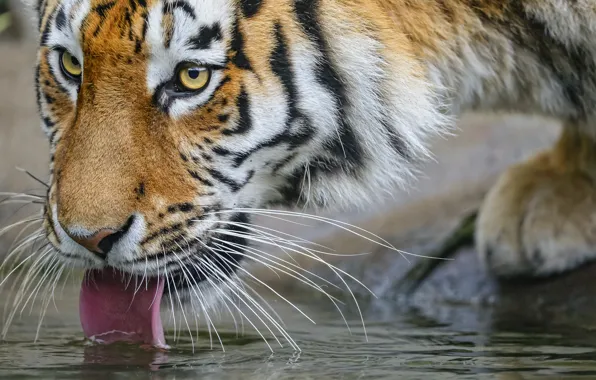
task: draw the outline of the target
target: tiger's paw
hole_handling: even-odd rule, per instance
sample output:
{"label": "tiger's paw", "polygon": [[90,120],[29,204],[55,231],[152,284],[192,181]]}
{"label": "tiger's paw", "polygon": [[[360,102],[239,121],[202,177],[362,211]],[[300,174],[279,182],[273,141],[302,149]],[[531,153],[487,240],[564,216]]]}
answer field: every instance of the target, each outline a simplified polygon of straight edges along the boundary
{"label": "tiger's paw", "polygon": [[555,150],[543,153],[524,163],[514,166],[504,173],[486,197],[480,212],[476,228],[476,242],[480,257],[487,269],[498,276],[507,277],[537,277],[555,274],[570,270],[596,257],[596,180],[576,162],[568,162],[569,157],[559,152]]}

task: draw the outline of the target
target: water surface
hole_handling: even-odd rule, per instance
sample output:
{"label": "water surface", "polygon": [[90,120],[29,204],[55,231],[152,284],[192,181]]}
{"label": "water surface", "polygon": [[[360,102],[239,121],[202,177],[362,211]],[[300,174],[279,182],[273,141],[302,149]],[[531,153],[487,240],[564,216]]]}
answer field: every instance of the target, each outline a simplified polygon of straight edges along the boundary
{"label": "water surface", "polygon": [[[286,345],[282,349],[272,338],[268,341],[275,352],[270,351],[258,334],[244,323],[244,333],[237,333],[232,319],[223,317],[217,327],[226,352],[212,332],[213,349],[206,326],[192,327],[193,339],[178,321],[176,334],[181,337],[174,341],[174,331],[170,320],[169,341],[173,347],[169,352],[158,352],[131,345],[98,346],[83,340],[77,314],[78,286],[69,284],[54,304],[50,304],[38,340],[34,342],[39,315],[39,308],[26,309],[21,317],[15,320],[6,339],[0,346],[0,379],[99,379],[106,380],[147,378],[160,379],[458,379],[466,378],[475,379],[587,379],[596,377],[596,332],[584,328],[559,326],[559,328],[519,325],[514,321],[496,326],[490,323],[490,310],[470,305],[440,305],[440,314],[449,318],[434,317],[419,308],[393,307],[390,302],[377,301],[376,305],[363,303],[367,332],[366,338],[357,311],[353,308],[344,310],[351,334],[337,310],[318,300],[302,297],[295,302],[318,323],[313,324],[279,300],[270,302],[285,321],[287,330],[300,346],[302,352],[296,352]],[[243,330],[237,319],[238,330]]]}

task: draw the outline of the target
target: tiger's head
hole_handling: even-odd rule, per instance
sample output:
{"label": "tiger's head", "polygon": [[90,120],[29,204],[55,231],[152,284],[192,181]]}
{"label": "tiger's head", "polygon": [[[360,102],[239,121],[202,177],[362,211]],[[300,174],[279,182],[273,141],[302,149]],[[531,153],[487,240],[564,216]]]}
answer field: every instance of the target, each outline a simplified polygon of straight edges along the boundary
{"label": "tiger's head", "polygon": [[45,0],[38,2],[40,40],[36,73],[39,109],[51,146],[51,179],[44,213],[46,234],[63,262],[89,269],[115,268],[127,273],[150,277],[168,274],[178,291],[184,292],[210,278],[217,282],[235,274],[244,256],[252,210],[275,206],[313,205],[322,207],[359,205],[393,189],[409,176],[412,161],[426,153],[423,143],[426,135],[437,130],[443,121],[432,88],[426,80],[426,69],[417,60],[410,40],[391,29],[392,19],[370,2],[349,3],[322,0]]}

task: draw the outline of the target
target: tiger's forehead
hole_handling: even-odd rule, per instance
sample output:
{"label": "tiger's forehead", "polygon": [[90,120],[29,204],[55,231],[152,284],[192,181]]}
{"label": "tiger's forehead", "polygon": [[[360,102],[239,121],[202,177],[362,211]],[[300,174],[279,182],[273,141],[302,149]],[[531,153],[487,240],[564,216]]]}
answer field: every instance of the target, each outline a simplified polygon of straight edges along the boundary
{"label": "tiger's forehead", "polygon": [[[44,5],[41,23],[44,37],[43,43],[47,45],[59,45],[74,51],[92,49],[97,46],[104,52],[111,45],[119,46],[132,45],[138,54],[142,51],[149,52],[156,46],[177,49],[194,48],[195,50],[212,48],[215,42],[223,40],[234,20],[233,0],[47,0]],[[80,49],[72,49],[74,44],[80,45]]]}

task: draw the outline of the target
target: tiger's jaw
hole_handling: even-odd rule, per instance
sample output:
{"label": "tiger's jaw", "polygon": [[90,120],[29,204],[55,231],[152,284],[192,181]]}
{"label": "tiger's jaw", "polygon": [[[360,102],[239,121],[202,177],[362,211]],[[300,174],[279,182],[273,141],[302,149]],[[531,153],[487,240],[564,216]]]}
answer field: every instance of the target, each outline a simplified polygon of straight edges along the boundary
{"label": "tiger's jaw", "polygon": [[80,293],[80,318],[85,335],[96,342],[109,343],[118,341],[139,342],[162,348],[166,347],[160,312],[162,297],[167,306],[184,309],[189,306],[198,314],[202,311],[193,309],[198,306],[204,313],[215,305],[222,297],[236,297],[234,285],[238,272],[246,271],[242,267],[247,242],[244,236],[250,227],[246,215],[234,213],[229,217],[223,211],[218,220],[208,220],[210,232],[200,237],[190,237],[188,229],[179,238],[173,249],[156,252],[144,252],[139,248],[141,242],[147,238],[146,227],[142,216],[136,214],[127,230],[105,255],[100,255],[71,238],[71,233],[66,233],[58,223],[54,223],[48,233],[59,252],[56,253],[65,266],[72,266],[86,269]]}

